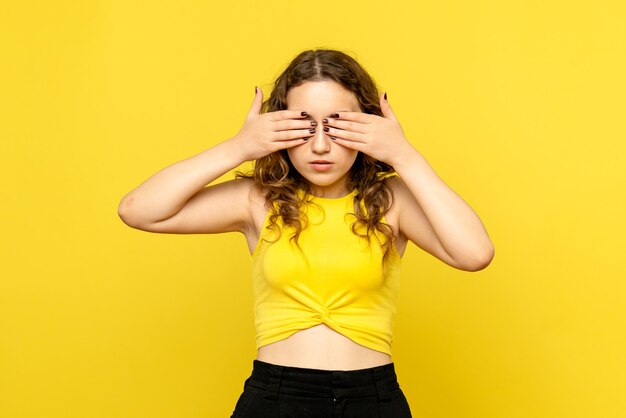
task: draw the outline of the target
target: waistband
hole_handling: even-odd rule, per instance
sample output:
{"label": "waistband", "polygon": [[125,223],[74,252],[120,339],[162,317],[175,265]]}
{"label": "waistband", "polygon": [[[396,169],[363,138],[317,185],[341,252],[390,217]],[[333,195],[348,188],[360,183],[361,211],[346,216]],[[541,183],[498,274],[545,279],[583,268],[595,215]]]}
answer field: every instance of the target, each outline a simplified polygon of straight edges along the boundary
{"label": "waistband", "polygon": [[325,370],[278,365],[254,359],[252,373],[244,384],[244,388],[248,385],[268,391],[266,398],[271,399],[277,399],[279,393],[313,397],[324,397],[336,399],[377,395],[379,400],[386,400],[391,399],[390,391],[399,388],[394,363],[364,369],[350,370]]}

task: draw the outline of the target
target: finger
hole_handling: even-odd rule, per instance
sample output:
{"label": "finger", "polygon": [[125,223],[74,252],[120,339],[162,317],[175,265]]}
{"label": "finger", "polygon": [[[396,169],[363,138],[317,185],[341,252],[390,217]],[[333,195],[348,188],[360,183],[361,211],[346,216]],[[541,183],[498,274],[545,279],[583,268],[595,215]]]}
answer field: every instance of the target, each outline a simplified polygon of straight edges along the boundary
{"label": "finger", "polygon": [[332,137],[341,138],[349,141],[358,142],[365,142],[365,135],[361,133],[344,130],[339,129],[327,126],[324,126],[323,129],[326,134]]}
{"label": "finger", "polygon": [[337,112],[329,116],[332,118],[337,119],[348,120],[363,123],[372,123],[372,115],[361,112],[349,112]]}
{"label": "finger", "polygon": [[307,112],[299,110],[279,110],[281,111],[276,111],[268,113],[268,116],[270,116],[270,120],[274,121],[278,121],[288,119],[301,119],[309,116],[308,115]]}
{"label": "finger", "polygon": [[308,129],[317,127],[317,122],[306,119],[297,120],[293,119],[288,119],[286,120],[282,120],[274,122],[273,126],[273,130],[278,131],[298,129]]}
{"label": "finger", "polygon": [[387,95],[386,92],[380,97],[380,104],[382,113],[385,118],[397,121],[397,119],[387,99]]}
{"label": "finger", "polygon": [[278,150],[296,147],[297,146],[305,144],[309,139],[309,137],[304,137],[306,138],[299,138],[291,140],[283,141],[277,143],[279,146]]}
{"label": "finger", "polygon": [[263,93],[261,89],[256,86],[255,87],[255,97],[254,97],[252,105],[248,113],[248,117],[261,114],[260,113],[263,101]]}
{"label": "finger", "polygon": [[351,141],[338,137],[333,137],[333,142],[344,147],[360,151],[365,152],[364,149],[366,144],[361,142]]}
{"label": "finger", "polygon": [[343,130],[347,130],[360,133],[367,133],[366,124],[344,120],[332,118],[326,118],[322,120],[328,122],[323,124],[326,126],[330,126],[338,128]]}
{"label": "finger", "polygon": [[315,128],[310,128],[306,129],[292,130],[288,130],[276,132],[272,135],[272,141],[279,141],[277,142],[287,141],[299,138],[301,139],[306,137],[307,138],[315,133]]}

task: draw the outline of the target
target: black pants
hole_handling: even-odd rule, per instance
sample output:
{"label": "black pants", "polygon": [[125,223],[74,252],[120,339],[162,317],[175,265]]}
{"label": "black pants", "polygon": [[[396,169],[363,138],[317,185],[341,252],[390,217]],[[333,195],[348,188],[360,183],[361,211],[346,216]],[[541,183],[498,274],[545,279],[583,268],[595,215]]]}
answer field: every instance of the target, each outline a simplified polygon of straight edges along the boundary
{"label": "black pants", "polygon": [[370,368],[344,371],[340,370],[324,370],[276,365],[254,359],[251,376],[244,383],[243,391],[237,402],[231,418],[372,418],[408,418],[412,417],[408,402],[398,383],[393,363]]}

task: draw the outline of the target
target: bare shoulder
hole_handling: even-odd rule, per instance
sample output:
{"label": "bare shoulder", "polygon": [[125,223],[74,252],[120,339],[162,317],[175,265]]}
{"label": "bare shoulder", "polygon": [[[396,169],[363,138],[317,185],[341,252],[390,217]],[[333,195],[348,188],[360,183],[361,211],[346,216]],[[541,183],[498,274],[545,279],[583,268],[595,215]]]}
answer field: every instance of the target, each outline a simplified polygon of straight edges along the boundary
{"label": "bare shoulder", "polygon": [[269,207],[267,204],[264,192],[251,180],[249,181],[251,182],[248,196],[251,220],[251,226],[259,233],[266,216],[269,211]]}
{"label": "bare shoulder", "polygon": [[405,199],[405,195],[408,189],[399,176],[393,176],[386,179],[387,185],[388,185],[392,195],[392,203],[386,217],[387,222],[394,229],[394,233],[399,234],[399,214],[403,199]]}
{"label": "bare shoulder", "polygon": [[410,193],[410,191],[404,182],[399,175],[395,175],[387,178],[387,183],[392,191],[394,198],[398,197],[402,198],[403,195],[406,195],[406,193]]}
{"label": "bare shoulder", "polygon": [[254,251],[262,234],[262,228],[265,220],[269,212],[270,208],[265,197],[265,193],[256,185],[252,183],[250,190],[249,197],[250,219],[250,224],[248,229],[245,233],[250,253],[251,255]]}

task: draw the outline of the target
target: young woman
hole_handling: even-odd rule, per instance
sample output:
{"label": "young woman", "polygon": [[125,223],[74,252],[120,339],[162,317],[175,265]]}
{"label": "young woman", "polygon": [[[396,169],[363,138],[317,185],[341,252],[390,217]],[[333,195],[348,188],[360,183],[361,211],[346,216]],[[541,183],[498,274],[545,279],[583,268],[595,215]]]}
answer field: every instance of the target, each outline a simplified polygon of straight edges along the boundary
{"label": "young woman", "polygon": [[[401,258],[409,241],[454,268],[475,272],[488,266],[495,250],[480,219],[468,204],[444,183],[423,157],[408,141],[384,94],[380,96],[372,78],[353,58],[336,50],[311,50],[300,53],[277,79],[270,97],[264,103],[262,91],[255,87],[255,99],[241,129],[235,136],[194,156],[163,168],[122,198],[119,207],[120,218],[131,227],[152,232],[173,233],[217,233],[238,231],[245,235],[252,256],[257,355],[231,417],[411,417],[410,407],[398,383],[390,354]],[[207,186],[223,174],[248,160],[256,162],[252,174],[239,173],[236,179]]]}

